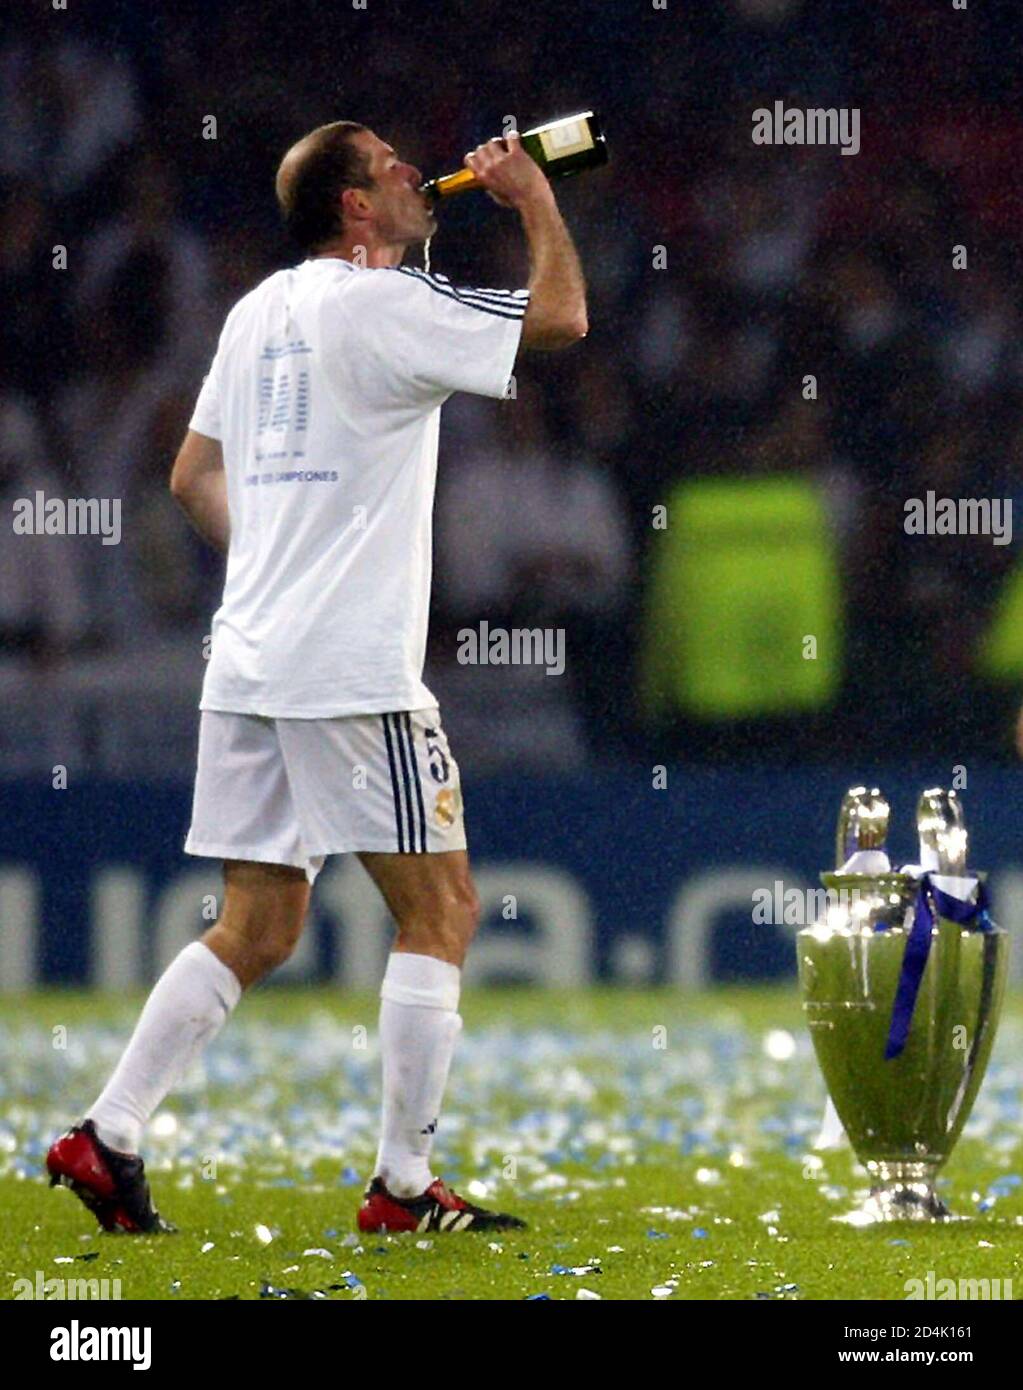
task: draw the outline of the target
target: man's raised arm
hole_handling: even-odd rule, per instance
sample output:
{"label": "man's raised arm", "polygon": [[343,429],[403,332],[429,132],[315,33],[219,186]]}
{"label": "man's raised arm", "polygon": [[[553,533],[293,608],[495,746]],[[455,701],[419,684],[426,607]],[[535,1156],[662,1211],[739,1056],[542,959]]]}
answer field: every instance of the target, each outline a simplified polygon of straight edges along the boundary
{"label": "man's raised arm", "polygon": [[496,202],[519,211],[528,244],[531,266],[529,303],[523,321],[521,346],[541,350],[554,350],[567,347],[580,340],[588,331],[584,277],[574,243],[558,209],[550,184],[536,163],[525,152],[516,133],[503,139],[495,138],[466,155],[465,163]]}

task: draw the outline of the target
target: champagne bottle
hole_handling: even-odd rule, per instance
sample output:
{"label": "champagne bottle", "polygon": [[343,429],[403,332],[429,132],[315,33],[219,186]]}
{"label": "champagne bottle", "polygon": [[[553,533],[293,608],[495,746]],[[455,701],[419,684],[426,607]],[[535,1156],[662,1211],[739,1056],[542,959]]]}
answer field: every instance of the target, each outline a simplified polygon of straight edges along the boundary
{"label": "champagne bottle", "polygon": [[[606,164],[608,160],[607,146],[597,114],[591,110],[538,126],[519,134],[523,149],[541,168],[548,178],[563,177]],[[467,167],[458,172],[432,179],[424,183],[421,190],[434,201],[480,186],[473,171]]]}

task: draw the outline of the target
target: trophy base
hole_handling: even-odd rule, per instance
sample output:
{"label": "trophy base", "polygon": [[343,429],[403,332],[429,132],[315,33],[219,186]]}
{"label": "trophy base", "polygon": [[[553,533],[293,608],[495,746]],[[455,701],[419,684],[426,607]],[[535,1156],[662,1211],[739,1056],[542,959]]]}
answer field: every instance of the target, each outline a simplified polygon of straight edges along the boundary
{"label": "trophy base", "polygon": [[866,1201],[857,1214],[861,1224],[897,1221],[943,1221],[952,1219],[951,1211],[938,1195],[934,1186],[935,1166],[925,1163],[885,1162],[873,1162],[866,1165],[875,1182]]}
{"label": "trophy base", "polygon": [[951,1219],[952,1213],[929,1182],[894,1182],[886,1185],[874,1187],[863,1209],[865,1213],[872,1215],[875,1221],[942,1221]]}

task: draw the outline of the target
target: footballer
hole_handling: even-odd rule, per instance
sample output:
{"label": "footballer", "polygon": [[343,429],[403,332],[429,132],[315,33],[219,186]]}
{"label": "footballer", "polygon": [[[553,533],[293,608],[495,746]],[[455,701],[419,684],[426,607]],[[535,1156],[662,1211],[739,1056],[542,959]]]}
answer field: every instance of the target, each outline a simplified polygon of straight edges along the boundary
{"label": "footballer", "polygon": [[357,1220],[363,1232],[494,1230],[524,1225],[517,1217],[483,1210],[453,1193],[431,1167],[431,1150],[458,1033],[461,969],[480,914],[467,854],[459,773],[434,698],[422,681],[431,578],[431,533],[441,405],[456,391],[505,397],[519,351],[569,348],[588,332],[585,287],[578,257],[548,181],[514,134],[483,144],[464,158],[481,187],[520,218],[531,260],[528,289],[467,288],[402,263],[408,249],[426,241],[437,227],[418,170],[363,124],[339,120],[313,130],[286,152],[275,179],[279,209],[304,258],[254,287],[229,312],[170,479],[171,491],[201,535],[227,555],[223,599],[212,623],[212,650],[203,684],[193,808],[185,852],[223,860],[225,892],[217,923],[181,951],[155,984],[114,1072],[81,1121],[56,1140],[46,1156],[51,1180],[69,1185],[106,1229],[145,1234],[172,1230],[153,1205],[140,1150],[148,1119],[251,987],[288,959],[302,932],[313,884],[328,854],[357,853],[398,925],[380,990],[382,1112],[377,1157]]}

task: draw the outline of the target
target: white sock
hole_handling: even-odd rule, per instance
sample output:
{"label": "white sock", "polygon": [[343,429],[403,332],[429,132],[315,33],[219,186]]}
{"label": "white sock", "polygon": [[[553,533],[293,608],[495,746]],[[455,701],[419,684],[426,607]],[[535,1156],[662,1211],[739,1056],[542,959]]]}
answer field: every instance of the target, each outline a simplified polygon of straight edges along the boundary
{"label": "white sock", "polygon": [[406,1198],[421,1194],[432,1181],[429,1157],[456,1041],[463,1022],[457,1013],[461,973],[458,967],[435,958],[411,953],[391,953],[382,986],[379,1022],[383,1071],[382,1131],[375,1169],[393,1195]]}
{"label": "white sock", "polygon": [[216,1035],[241,997],[242,987],[234,973],[203,942],[195,941],[183,949],[165,971],[149,995],[132,1036],[104,1090],[86,1116],[94,1121],[99,1138],[112,1148],[131,1153],[138,1152],[143,1126],[176,1082],[180,1080],[203,1047]]}

